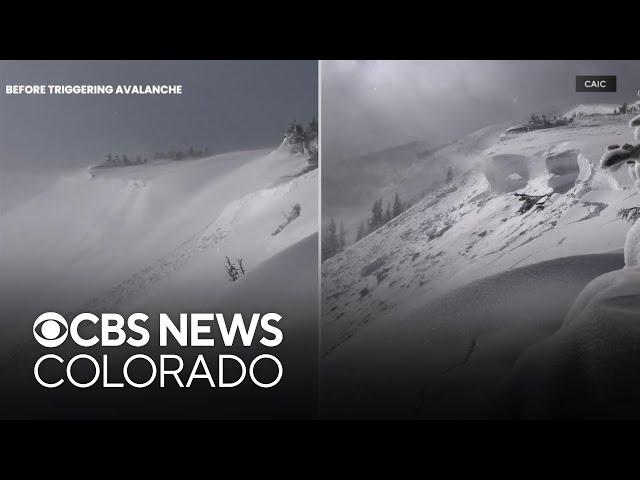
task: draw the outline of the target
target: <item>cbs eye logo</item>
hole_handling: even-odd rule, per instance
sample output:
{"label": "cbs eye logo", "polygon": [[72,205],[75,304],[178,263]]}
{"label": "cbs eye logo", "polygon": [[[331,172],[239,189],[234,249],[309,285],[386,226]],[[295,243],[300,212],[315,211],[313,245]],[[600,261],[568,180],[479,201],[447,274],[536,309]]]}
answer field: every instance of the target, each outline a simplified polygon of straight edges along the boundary
{"label": "cbs eye logo", "polygon": [[50,348],[60,346],[65,340],[68,334],[69,330],[66,320],[62,315],[54,312],[49,312],[41,314],[35,321],[33,328],[33,333],[36,340],[43,346]]}

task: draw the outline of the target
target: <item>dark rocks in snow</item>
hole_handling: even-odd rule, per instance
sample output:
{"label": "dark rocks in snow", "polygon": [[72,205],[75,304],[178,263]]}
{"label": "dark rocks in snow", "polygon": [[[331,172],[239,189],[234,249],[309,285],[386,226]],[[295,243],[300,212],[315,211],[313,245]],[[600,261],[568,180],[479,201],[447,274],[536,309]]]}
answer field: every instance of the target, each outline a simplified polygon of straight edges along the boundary
{"label": "dark rocks in snow", "polygon": [[540,195],[536,196],[531,195],[514,193],[514,194],[518,199],[519,201],[523,202],[520,208],[516,213],[523,214],[532,209],[534,206],[538,209],[544,209],[544,204],[551,194]]}
{"label": "dark rocks in snow", "polygon": [[146,164],[149,160],[139,155],[135,157],[129,157],[126,155],[121,156],[108,154],[106,160],[102,163],[92,168],[101,168],[122,167],[140,165]]}
{"label": "dark rocks in snow", "polygon": [[565,117],[559,118],[555,117],[553,118],[548,118],[544,115],[540,116],[533,114],[528,123],[513,126],[504,131],[504,135],[524,133],[542,129],[555,128],[565,126],[570,124],[573,122],[573,118],[569,117],[570,118]]}

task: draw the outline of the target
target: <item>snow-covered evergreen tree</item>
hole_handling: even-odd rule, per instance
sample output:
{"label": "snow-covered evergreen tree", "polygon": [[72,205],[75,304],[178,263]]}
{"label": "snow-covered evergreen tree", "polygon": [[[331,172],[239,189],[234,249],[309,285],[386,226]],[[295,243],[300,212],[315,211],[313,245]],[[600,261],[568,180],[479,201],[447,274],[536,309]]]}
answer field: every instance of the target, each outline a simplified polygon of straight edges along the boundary
{"label": "snow-covered evergreen tree", "polygon": [[305,131],[302,125],[295,120],[294,120],[287,129],[285,134],[285,138],[286,142],[293,150],[291,151],[305,153]]}
{"label": "snow-covered evergreen tree", "polygon": [[304,131],[304,138],[305,148],[309,149],[313,143],[317,141],[318,133],[318,125],[314,116],[309,123]]}

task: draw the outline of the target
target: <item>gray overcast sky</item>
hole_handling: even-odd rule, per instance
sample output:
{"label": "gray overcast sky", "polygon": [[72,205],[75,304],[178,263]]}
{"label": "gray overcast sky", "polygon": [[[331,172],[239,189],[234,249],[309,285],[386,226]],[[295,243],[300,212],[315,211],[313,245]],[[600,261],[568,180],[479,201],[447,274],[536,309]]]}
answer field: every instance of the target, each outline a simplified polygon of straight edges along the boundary
{"label": "gray overcast sky", "polygon": [[[208,147],[211,153],[275,146],[280,142],[282,133],[290,121],[295,118],[306,122],[317,113],[317,61],[71,61],[1,61],[0,66],[0,167],[8,169],[29,169],[33,167],[49,169],[99,162],[107,152],[143,154],[173,148]],[[182,84],[184,93],[179,96],[11,96],[5,94],[5,84]]]}
{"label": "gray overcast sky", "polygon": [[[613,103],[634,100],[640,87],[640,62],[636,61],[322,61],[322,164],[329,169],[332,162],[416,140],[424,140],[434,146],[454,140],[467,133],[490,124],[525,120],[533,112],[543,113],[568,107],[580,103]],[[617,75],[618,93],[575,93],[575,75]]]}

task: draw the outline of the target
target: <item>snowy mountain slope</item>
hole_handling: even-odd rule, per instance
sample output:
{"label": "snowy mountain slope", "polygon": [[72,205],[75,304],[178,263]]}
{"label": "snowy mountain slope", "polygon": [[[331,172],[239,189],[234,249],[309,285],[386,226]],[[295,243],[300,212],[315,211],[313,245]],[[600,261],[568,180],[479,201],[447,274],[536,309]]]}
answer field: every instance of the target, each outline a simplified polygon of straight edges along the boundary
{"label": "snowy mountain slope", "polygon": [[[324,263],[322,268],[323,304],[322,342],[324,387],[341,385],[341,370],[350,372],[354,389],[362,391],[378,385],[366,372],[375,370],[379,378],[399,378],[396,369],[402,362],[395,362],[390,355],[400,355],[412,363],[403,363],[407,370],[432,372],[418,381],[415,374],[403,389],[396,389],[397,397],[405,396],[401,415],[416,413],[419,396],[436,376],[453,378],[471,370],[479,354],[452,373],[443,353],[438,362],[421,334],[402,336],[401,332],[433,332],[437,323],[449,339],[455,339],[455,327],[439,322],[434,302],[451,295],[462,305],[467,305],[470,298],[459,289],[489,277],[495,278],[496,286],[473,291],[482,298],[501,290],[506,277],[500,275],[552,261],[576,256],[585,260],[569,264],[569,288],[563,298],[546,303],[543,284],[532,282],[530,293],[540,311],[538,317],[551,317],[542,336],[533,323],[529,328],[518,322],[521,335],[509,339],[509,319],[500,315],[495,323],[482,326],[483,316],[475,309],[465,309],[460,322],[471,322],[466,329],[480,328],[503,340],[511,354],[496,360],[502,373],[508,371],[520,352],[558,327],[573,298],[587,282],[599,274],[622,265],[620,252],[600,269],[585,268],[591,255],[622,251],[628,223],[616,219],[617,209],[637,204],[638,196],[625,169],[612,174],[598,168],[598,162],[607,145],[626,143],[629,115],[577,118],[571,125],[509,136],[489,146],[481,145],[458,158],[457,164],[463,168],[450,184],[425,197],[402,215]],[[541,210],[535,207],[523,214],[517,212],[522,205],[513,192],[535,195],[551,194]],[[456,360],[464,359],[472,338],[462,336],[443,345],[459,345],[462,353]],[[342,397],[341,405],[325,404],[328,415],[339,415],[337,409],[355,406]],[[383,365],[377,371],[367,364],[375,355]],[[492,350],[479,343],[474,349],[488,354]]]}
{"label": "snowy mountain slope", "polygon": [[526,347],[548,338],[558,329],[573,300],[592,278],[623,266],[622,253],[618,252],[565,257],[516,268],[475,281],[445,294],[404,318],[394,319],[392,326],[377,322],[364,329],[323,359],[323,390],[328,393],[323,399],[323,410],[328,416],[367,418],[385,416],[396,418],[423,416],[430,418],[508,417],[512,412],[493,401],[502,394],[503,383],[511,374],[512,367]]}
{"label": "snowy mountain slope", "polygon": [[[9,312],[20,312],[20,318],[10,318],[3,326],[12,324],[15,334],[30,335],[30,328],[23,328],[22,321],[31,324],[35,314],[44,311],[75,312],[88,309],[125,311],[135,309],[171,307],[188,311],[203,307],[210,312],[218,299],[232,289],[242,289],[242,279],[234,284],[227,281],[224,269],[225,256],[243,259],[248,278],[259,265],[317,231],[317,169],[298,176],[306,165],[306,156],[292,151],[284,145],[277,149],[229,153],[196,160],[171,161],[155,160],[136,166],[77,170],[62,176],[36,197],[0,216],[0,235],[1,300]],[[289,209],[297,202],[302,206],[300,216],[277,235],[271,235]]]}

